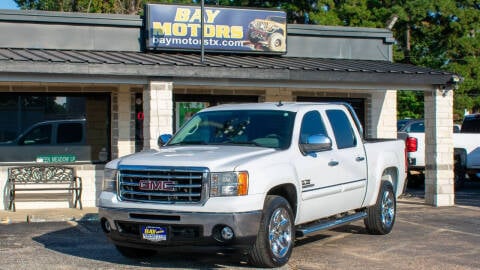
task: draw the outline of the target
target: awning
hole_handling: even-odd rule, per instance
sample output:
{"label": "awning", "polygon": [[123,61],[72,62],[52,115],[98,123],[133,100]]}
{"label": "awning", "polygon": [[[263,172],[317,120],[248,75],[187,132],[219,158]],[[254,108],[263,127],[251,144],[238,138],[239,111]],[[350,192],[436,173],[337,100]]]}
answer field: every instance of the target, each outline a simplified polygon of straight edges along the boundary
{"label": "awning", "polygon": [[305,87],[310,88],[319,84],[338,84],[350,87],[371,88],[377,86],[384,89],[431,89],[432,85],[448,85],[455,74],[407,64],[394,63],[386,61],[312,58],[248,55],[207,54],[205,63],[200,63],[200,54],[186,53],[110,51],[72,50],[56,50],[13,48],[0,48],[0,82],[25,81],[38,81],[65,82],[75,81],[75,77],[80,82],[115,83],[144,83],[153,78],[167,78],[180,83],[199,81],[222,80],[230,83],[248,81],[253,84],[258,83],[268,84]]}

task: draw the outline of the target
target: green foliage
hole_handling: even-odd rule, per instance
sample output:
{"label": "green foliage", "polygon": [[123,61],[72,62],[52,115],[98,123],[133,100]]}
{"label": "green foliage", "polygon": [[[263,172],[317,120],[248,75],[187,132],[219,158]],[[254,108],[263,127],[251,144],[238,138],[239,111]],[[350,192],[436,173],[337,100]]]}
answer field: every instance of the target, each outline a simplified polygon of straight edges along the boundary
{"label": "green foliage", "polygon": [[404,119],[408,118],[415,119],[419,119],[424,118],[423,94],[424,92],[416,91],[397,91],[397,115],[398,119]]}

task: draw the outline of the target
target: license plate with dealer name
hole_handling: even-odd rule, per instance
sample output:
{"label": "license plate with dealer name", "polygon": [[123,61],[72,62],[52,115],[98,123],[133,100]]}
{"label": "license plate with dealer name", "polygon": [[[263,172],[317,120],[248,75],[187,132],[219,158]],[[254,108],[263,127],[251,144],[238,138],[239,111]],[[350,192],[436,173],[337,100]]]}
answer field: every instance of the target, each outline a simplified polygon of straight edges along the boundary
{"label": "license plate with dealer name", "polygon": [[166,241],[167,239],[167,229],[166,227],[154,226],[142,226],[141,229],[142,239],[155,242]]}

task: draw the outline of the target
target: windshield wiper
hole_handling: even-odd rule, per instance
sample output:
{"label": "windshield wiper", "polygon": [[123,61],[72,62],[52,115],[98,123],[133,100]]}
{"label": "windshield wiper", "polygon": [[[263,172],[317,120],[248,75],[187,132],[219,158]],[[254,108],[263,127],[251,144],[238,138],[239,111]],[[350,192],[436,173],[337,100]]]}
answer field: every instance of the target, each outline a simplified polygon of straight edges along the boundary
{"label": "windshield wiper", "polygon": [[252,141],[241,142],[237,142],[231,141],[232,142],[228,142],[228,144],[241,145],[248,145],[252,146],[267,147],[265,146],[264,146],[256,142]]}

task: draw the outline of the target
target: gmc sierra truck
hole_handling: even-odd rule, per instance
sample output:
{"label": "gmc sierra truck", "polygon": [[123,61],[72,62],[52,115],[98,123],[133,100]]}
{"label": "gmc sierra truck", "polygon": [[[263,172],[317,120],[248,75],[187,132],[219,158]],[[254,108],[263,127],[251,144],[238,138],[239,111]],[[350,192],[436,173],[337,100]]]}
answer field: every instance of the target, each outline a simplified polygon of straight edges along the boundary
{"label": "gmc sierra truck", "polygon": [[402,194],[406,177],[405,144],[400,140],[382,139],[364,140],[362,126],[350,105],[335,103],[260,103],[255,104],[231,104],[207,108],[197,113],[167,142],[162,140],[160,150],[148,150],[113,160],[106,165],[102,191],[99,198],[99,212],[102,229],[121,254],[128,257],[153,255],[163,247],[178,245],[203,245],[237,249],[247,255],[252,266],[277,267],[287,263],[291,254],[295,239],[322,230],[363,219],[367,231],[372,234],[387,234],[393,229],[396,213],[396,198]]}

